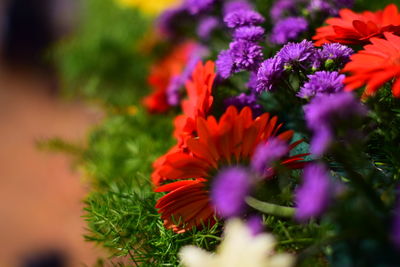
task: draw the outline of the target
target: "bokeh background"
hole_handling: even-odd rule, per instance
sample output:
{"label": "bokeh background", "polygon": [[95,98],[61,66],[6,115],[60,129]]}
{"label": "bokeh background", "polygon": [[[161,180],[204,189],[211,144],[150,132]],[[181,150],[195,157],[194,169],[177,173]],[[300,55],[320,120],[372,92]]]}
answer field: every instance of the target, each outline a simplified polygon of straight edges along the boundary
{"label": "bokeh background", "polygon": [[104,253],[92,244],[84,241],[85,228],[82,199],[87,191],[87,185],[80,177],[78,169],[74,167],[70,157],[62,153],[59,154],[38,148],[37,143],[48,138],[59,137],[75,144],[84,146],[87,130],[101,120],[101,114],[98,109],[88,105],[77,99],[64,100],[61,96],[61,88],[57,72],[49,53],[55,44],[75,31],[79,22],[82,10],[79,2],[75,0],[1,0],[0,5],[0,46],[1,52],[0,75],[0,217],[0,266],[38,266],[94,266],[98,257],[103,257]]}

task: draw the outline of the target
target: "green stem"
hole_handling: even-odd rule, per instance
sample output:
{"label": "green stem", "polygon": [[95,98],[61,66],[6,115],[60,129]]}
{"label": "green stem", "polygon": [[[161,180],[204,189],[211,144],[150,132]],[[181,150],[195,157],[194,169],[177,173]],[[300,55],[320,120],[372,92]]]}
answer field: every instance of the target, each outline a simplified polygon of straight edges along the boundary
{"label": "green stem", "polygon": [[285,245],[295,243],[311,243],[315,240],[312,238],[301,238],[297,239],[292,239],[281,241],[278,243],[281,245]]}
{"label": "green stem", "polygon": [[266,214],[282,217],[290,218],[293,217],[294,213],[295,213],[295,209],[293,208],[279,205],[260,201],[256,199],[251,197],[247,197],[246,199],[246,203],[251,207]]}

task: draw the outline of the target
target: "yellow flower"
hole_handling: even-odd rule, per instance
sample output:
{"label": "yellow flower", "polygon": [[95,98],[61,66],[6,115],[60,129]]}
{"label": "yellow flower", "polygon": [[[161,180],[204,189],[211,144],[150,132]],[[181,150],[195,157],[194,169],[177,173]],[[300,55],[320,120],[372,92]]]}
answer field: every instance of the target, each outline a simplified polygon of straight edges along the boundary
{"label": "yellow flower", "polygon": [[177,4],[182,1],[178,0],[116,0],[121,6],[138,8],[140,10],[144,13],[150,15],[156,15],[160,13],[167,8]]}
{"label": "yellow flower", "polygon": [[289,267],[294,265],[294,256],[286,253],[274,253],[274,249],[276,242],[273,236],[265,233],[254,236],[242,221],[235,219],[227,222],[224,234],[224,239],[221,244],[217,249],[216,253],[210,253],[194,246],[187,246],[182,248],[180,252],[180,256],[183,266],[190,267],[223,267],[227,266],[232,267]]}

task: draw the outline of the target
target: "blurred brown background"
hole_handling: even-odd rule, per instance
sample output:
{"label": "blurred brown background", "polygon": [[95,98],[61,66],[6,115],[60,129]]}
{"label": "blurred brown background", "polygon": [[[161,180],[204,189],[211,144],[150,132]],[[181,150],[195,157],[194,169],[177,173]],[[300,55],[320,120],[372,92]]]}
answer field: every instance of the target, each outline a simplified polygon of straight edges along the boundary
{"label": "blurred brown background", "polygon": [[69,141],[83,145],[88,129],[101,119],[99,112],[78,101],[63,101],[58,95],[58,81],[51,63],[43,59],[46,51],[53,43],[73,29],[78,12],[78,2],[70,0],[2,0],[0,4],[0,47],[1,51],[0,76],[0,266],[46,267],[71,266],[93,266],[98,256],[103,254],[100,250],[85,242],[82,236],[85,232],[81,200],[88,190],[76,170],[71,169],[71,161],[67,156],[38,150],[34,143],[38,140],[49,137],[61,137]]}

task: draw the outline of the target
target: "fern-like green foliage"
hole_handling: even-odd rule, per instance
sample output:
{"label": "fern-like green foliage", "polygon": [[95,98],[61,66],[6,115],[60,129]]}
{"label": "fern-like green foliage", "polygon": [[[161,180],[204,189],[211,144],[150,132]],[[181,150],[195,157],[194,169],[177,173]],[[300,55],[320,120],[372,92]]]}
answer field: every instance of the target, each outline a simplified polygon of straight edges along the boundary
{"label": "fern-like green foliage", "polygon": [[150,180],[151,164],[157,157],[168,150],[172,143],[171,137],[171,116],[150,116],[140,109],[135,116],[119,115],[113,116],[105,120],[103,124],[93,131],[90,138],[89,147],[83,157],[83,163],[88,177],[92,183],[93,189],[86,201],[86,213],[85,217],[88,223],[89,229],[86,239],[90,241],[94,241],[109,249],[112,253],[112,257],[127,256],[132,265],[139,264],[146,266],[174,266],[178,264],[178,251],[183,245],[194,244],[210,250],[219,242],[220,229],[218,224],[211,228],[205,227],[205,230],[178,235],[169,230],[165,229],[155,207],[156,200],[163,195],[153,192]]}

